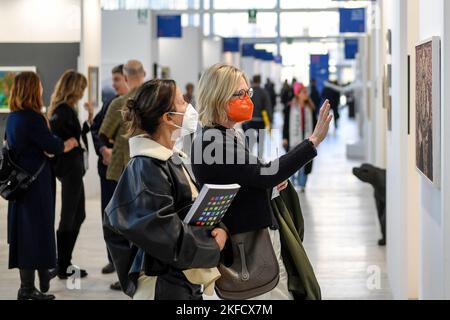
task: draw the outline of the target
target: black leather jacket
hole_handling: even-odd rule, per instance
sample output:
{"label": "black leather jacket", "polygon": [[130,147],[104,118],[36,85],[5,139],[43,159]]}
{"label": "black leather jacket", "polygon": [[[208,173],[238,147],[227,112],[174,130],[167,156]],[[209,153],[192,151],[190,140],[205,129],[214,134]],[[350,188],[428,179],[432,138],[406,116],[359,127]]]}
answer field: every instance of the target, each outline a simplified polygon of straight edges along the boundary
{"label": "black leather jacket", "polygon": [[137,280],[141,271],[150,276],[159,276],[167,273],[194,268],[210,268],[218,265],[220,257],[220,250],[208,228],[189,226],[182,222],[192,202],[192,193],[181,164],[180,158],[175,154],[170,159],[164,161],[144,156],[137,156],[132,159],[125,170],[119,182],[111,201],[105,210],[104,227],[114,232],[105,232],[105,238],[108,249],[112,257],[123,291],[132,298],[136,290]]}

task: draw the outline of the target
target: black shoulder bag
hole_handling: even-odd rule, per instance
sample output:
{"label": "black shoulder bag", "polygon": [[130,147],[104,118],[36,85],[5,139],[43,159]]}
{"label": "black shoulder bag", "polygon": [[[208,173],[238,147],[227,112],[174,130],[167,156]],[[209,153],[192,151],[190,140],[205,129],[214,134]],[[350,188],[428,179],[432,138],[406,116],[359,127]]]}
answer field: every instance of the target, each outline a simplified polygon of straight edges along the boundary
{"label": "black shoulder bag", "polygon": [[30,186],[37,178],[44,168],[46,163],[46,159],[39,168],[35,174],[31,174],[14,162],[11,156],[11,151],[6,141],[2,149],[0,155],[0,196],[9,201],[14,201],[21,195],[28,190]]}

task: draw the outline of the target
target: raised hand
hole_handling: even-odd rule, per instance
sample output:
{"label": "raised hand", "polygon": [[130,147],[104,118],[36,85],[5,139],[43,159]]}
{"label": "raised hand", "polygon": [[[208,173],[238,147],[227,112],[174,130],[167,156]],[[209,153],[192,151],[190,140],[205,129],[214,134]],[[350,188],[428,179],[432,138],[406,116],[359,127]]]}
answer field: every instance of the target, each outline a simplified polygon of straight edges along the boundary
{"label": "raised hand", "polygon": [[316,147],[318,147],[323,141],[326,137],[328,133],[333,116],[330,112],[331,106],[329,102],[329,100],[326,100],[320,110],[318,121],[313,133],[309,139],[314,145]]}

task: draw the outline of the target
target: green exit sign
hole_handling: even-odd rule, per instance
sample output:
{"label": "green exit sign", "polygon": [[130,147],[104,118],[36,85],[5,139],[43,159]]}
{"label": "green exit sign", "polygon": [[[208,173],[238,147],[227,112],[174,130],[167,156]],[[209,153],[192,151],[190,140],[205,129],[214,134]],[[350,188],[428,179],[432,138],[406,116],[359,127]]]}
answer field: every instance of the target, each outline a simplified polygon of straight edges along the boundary
{"label": "green exit sign", "polygon": [[255,9],[252,9],[248,10],[248,17],[249,23],[256,24],[257,22],[257,10]]}

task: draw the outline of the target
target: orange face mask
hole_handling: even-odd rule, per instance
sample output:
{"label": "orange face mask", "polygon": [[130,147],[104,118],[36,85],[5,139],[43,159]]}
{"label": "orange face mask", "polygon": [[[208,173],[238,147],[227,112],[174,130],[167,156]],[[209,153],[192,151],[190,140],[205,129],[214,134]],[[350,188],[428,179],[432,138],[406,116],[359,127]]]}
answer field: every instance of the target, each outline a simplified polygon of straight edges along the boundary
{"label": "orange face mask", "polygon": [[234,101],[229,102],[228,107],[228,117],[231,121],[239,123],[248,121],[253,118],[253,114],[254,106],[252,101],[250,97],[246,96],[244,100],[238,99],[232,100]]}

